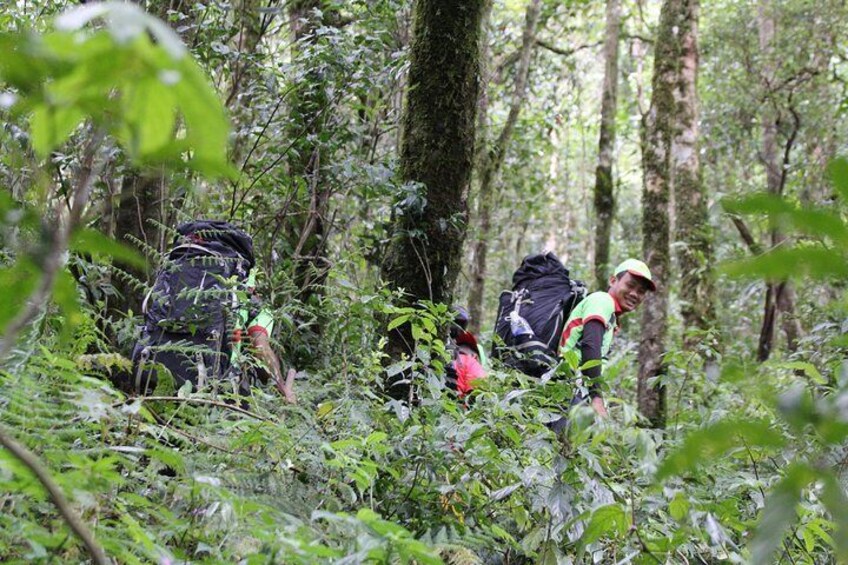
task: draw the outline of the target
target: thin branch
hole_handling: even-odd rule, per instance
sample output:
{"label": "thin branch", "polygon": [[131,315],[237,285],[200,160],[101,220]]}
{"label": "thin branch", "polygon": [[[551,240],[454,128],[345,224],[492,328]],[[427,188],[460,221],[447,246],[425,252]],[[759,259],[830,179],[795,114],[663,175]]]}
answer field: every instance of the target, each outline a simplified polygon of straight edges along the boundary
{"label": "thin branch", "polygon": [[248,195],[259,181],[279,164],[287,156],[289,151],[299,142],[317,120],[321,118],[325,112],[332,108],[344,92],[341,88],[340,92],[325,106],[318,111],[285,148],[270,164],[261,170],[257,176],[253,178],[236,203],[231,206],[229,217],[231,221],[235,214],[245,201]]}
{"label": "thin branch", "polygon": [[[209,399],[188,397],[160,396],[140,396],[135,399],[143,402],[158,401],[207,405],[219,407],[240,413],[260,421],[267,422],[273,422],[273,420],[259,415],[235,405]],[[126,403],[122,401],[113,406],[119,406]]]}
{"label": "thin branch", "polygon": [[[603,44],[603,42],[597,42],[589,44],[584,44],[571,48],[564,48],[556,46],[549,42],[537,37],[534,40],[534,44],[553,53],[564,56],[570,56],[580,51],[597,47]],[[521,57],[521,47],[504,58],[496,65],[493,73],[494,81],[499,84],[504,81],[503,74],[505,70],[518,62]]]}
{"label": "thin branch", "polygon": [[595,42],[593,43],[580,45],[572,48],[561,48],[541,39],[536,38],[536,45],[556,54],[564,56],[570,56],[582,50],[594,48],[603,45],[602,41]]}
{"label": "thin branch", "polygon": [[649,37],[634,33],[621,33],[620,37],[625,40],[637,40],[641,42],[646,44],[653,45],[654,39]]}
{"label": "thin branch", "polygon": [[419,457],[415,469],[413,478],[407,491],[403,499],[393,507],[392,511],[387,515],[386,520],[391,520],[396,514],[398,509],[405,504],[410,498],[413,491],[418,484],[418,479],[423,460],[423,457]]}
{"label": "thin branch", "polygon": [[192,441],[226,453],[230,455],[238,455],[237,453],[226,448],[207,441],[184,431],[171,424],[152,409],[147,408],[151,415],[158,424],[167,429]]}
{"label": "thin branch", "polygon": [[731,220],[751,253],[754,255],[760,255],[762,252],[762,248],[758,242],[755,239],[747,226],[740,216],[732,215]]}
{"label": "thin branch", "polygon": [[74,512],[59,486],[53,481],[49,473],[34,454],[0,429],[0,443],[4,447],[33,473],[48,493],[50,497],[64,519],[73,531],[82,541],[95,564],[100,565],[106,565],[110,563],[103,549],[97,542],[92,533],[78,515]]}
{"label": "thin branch", "polygon": [[66,220],[62,221],[63,212],[61,204],[57,205],[54,222],[55,228],[52,235],[52,244],[42,263],[43,273],[41,282],[25,302],[26,306],[10,323],[0,342],[0,365],[13,348],[21,331],[34,320],[50,298],[58,273],[64,267],[66,253],[70,238],[81,216],[94,182],[98,175],[102,162],[95,167],[95,157],[104,137],[104,132],[97,128],[86,146],[75,185],[73,201],[73,205],[68,212]]}
{"label": "thin branch", "polygon": [[792,103],[790,93],[789,100],[789,112],[791,113],[793,120],[792,128],[784,146],[784,152],[780,179],[779,194],[783,194],[787,179],[791,152],[798,133],[801,127],[801,117]]}

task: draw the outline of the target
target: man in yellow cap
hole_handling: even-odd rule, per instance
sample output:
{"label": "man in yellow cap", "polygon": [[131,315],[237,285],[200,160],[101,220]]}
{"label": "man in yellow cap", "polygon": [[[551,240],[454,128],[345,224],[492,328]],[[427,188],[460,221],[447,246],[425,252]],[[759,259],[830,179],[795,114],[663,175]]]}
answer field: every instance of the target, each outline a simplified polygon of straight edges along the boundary
{"label": "man in yellow cap", "polygon": [[[565,325],[560,343],[560,353],[563,358],[576,353],[579,367],[591,365],[581,370],[582,378],[578,380],[579,390],[574,403],[590,400],[592,408],[602,417],[607,415],[599,385],[603,369],[602,364],[609,352],[613,337],[619,328],[618,321],[620,316],[634,310],[641,304],[648,291],[656,291],[656,285],[646,264],[636,259],[627,259],[618,266],[610,278],[608,290],[595,292],[586,297],[572,312]],[[565,417],[551,425],[556,430],[563,429],[565,422]]]}

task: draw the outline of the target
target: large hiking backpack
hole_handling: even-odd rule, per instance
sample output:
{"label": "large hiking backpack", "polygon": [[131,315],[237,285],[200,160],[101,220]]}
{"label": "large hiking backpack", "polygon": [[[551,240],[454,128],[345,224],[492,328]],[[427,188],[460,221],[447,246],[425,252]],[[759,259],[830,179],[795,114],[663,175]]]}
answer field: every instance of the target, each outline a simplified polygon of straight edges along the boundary
{"label": "large hiking backpack", "polygon": [[225,221],[200,220],[179,225],[171,250],[157,274],[152,288],[145,298],[142,309],[145,320],[142,335],[133,352],[134,388],[142,394],[151,392],[156,386],[158,365],[163,366],[172,372],[177,388],[189,381],[195,384],[224,376],[228,370],[231,349],[230,340],[234,314],[239,307],[238,298],[229,280],[245,281],[255,262],[251,236]]}
{"label": "large hiking backpack", "polygon": [[[584,283],[570,279],[569,272],[552,252],[526,256],[513,276],[513,289],[501,293],[495,328],[495,333],[500,339],[495,338],[492,353],[493,357],[500,358],[506,364],[531,376],[539,377],[556,365],[558,355],[557,351],[564,324],[574,307],[586,296],[587,291]],[[534,335],[514,337],[511,326],[511,316],[513,312],[525,319],[532,329]]]}

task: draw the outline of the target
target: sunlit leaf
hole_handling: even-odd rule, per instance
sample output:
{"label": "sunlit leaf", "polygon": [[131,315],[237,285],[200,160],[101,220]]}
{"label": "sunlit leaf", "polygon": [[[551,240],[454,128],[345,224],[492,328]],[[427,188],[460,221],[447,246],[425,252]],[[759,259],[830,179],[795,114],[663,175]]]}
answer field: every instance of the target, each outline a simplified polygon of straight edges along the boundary
{"label": "sunlit leaf", "polygon": [[390,321],[387,327],[387,332],[395,329],[406,323],[410,319],[411,315],[402,315]]}
{"label": "sunlit leaf", "polygon": [[689,500],[684,493],[678,492],[669,504],[669,512],[672,517],[673,518],[678,521],[683,521],[688,514],[690,506]]}
{"label": "sunlit leaf", "polygon": [[124,97],[127,121],[131,124],[133,133],[130,143],[131,150],[142,156],[150,155],[162,149],[169,142],[174,132],[175,119],[174,96],[171,88],[163,84],[159,77],[149,77],[130,87]]}
{"label": "sunlit leaf", "polygon": [[802,371],[816,384],[826,384],[827,380],[812,363],[800,361],[793,362],[787,362],[782,364],[785,368]]}
{"label": "sunlit leaf", "polygon": [[142,268],[146,267],[146,261],[137,251],[122,243],[109,238],[98,231],[93,229],[81,229],[74,232],[69,247],[72,251],[79,253],[85,253],[97,256],[111,257],[120,262],[135,267]]}
{"label": "sunlit leaf", "polygon": [[148,30],[174,59],[180,59],[185,55],[187,50],[178,37],[170,28],[159,21],[134,4],[125,2],[102,2],[89,4],[63,12],[56,20],[57,29],[68,31],[78,30],[90,23],[94,19],[101,18],[105,19],[109,30],[113,37],[120,43],[129,41]]}
{"label": "sunlit leaf", "polygon": [[45,157],[58,145],[80,124],[84,117],[83,112],[78,108],[73,106],[67,107],[60,107],[39,105],[33,113],[30,120],[31,136],[33,147],[41,157]]}

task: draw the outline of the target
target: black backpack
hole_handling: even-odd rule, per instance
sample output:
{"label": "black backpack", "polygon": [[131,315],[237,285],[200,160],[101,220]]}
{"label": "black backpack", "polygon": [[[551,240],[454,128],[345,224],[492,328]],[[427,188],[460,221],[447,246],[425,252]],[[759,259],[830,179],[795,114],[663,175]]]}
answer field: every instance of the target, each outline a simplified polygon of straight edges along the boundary
{"label": "black backpack", "polygon": [[[501,359],[505,364],[533,377],[539,377],[555,366],[558,356],[557,352],[564,324],[573,309],[588,294],[584,283],[571,279],[568,271],[552,252],[525,257],[513,276],[513,289],[501,293],[495,327],[495,333],[500,339],[495,338],[492,353],[493,357]],[[513,311],[525,319],[533,330],[534,336],[521,336],[517,339],[512,335],[510,317]]]}
{"label": "black backpack", "polygon": [[144,301],[142,309],[145,320],[141,339],[137,342],[133,352],[134,389],[143,394],[151,392],[157,384],[157,364],[169,369],[178,388],[188,381],[195,383],[224,376],[229,368],[233,316],[239,307],[238,298],[231,285],[224,282],[234,277],[240,282],[244,282],[255,263],[252,238],[243,231],[224,221],[200,220],[180,225],[164,264],[157,273],[153,286]]}

